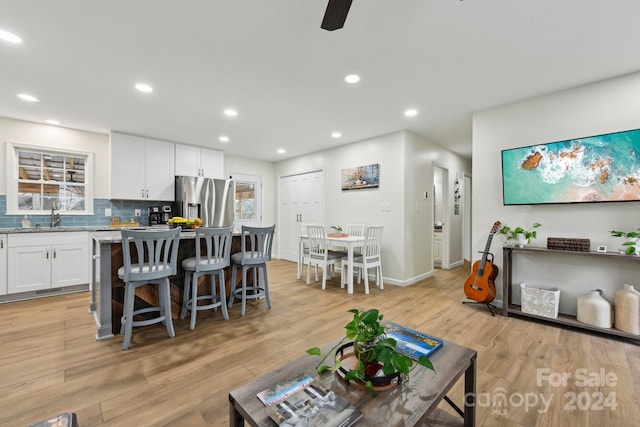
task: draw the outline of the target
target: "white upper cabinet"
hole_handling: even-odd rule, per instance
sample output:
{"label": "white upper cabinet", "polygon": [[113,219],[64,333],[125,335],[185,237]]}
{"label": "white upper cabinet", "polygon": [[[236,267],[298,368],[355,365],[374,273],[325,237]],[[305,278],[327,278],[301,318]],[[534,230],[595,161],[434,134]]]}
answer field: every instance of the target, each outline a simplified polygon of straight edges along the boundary
{"label": "white upper cabinet", "polygon": [[223,179],[224,177],[224,152],[194,146],[179,144],[175,144],[175,176],[200,176]]}
{"label": "white upper cabinet", "polygon": [[173,201],[175,197],[174,188],[175,183],[174,164],[174,144],[168,142],[118,133],[111,133],[110,154],[111,165],[110,174],[110,199]]}

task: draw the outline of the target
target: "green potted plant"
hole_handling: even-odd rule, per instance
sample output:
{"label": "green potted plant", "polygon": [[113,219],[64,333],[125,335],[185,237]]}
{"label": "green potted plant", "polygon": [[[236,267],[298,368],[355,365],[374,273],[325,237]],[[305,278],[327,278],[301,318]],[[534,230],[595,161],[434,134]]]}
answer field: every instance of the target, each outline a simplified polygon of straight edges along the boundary
{"label": "green potted plant", "polygon": [[[359,381],[365,385],[372,395],[376,394],[373,381],[380,369],[386,377],[399,376],[400,382],[408,379],[410,371],[415,361],[408,356],[398,352],[396,348],[396,341],[386,336],[384,327],[382,323],[383,315],[376,309],[370,309],[366,311],[361,311],[357,309],[350,309],[353,316],[352,320],[345,325],[345,336],[324,355],[319,347],[310,348],[306,352],[310,355],[316,355],[322,357],[315,370],[320,374],[338,371],[341,367],[341,360],[336,357],[334,362],[336,351],[348,341],[352,341],[357,362],[356,369],[343,370],[345,373],[344,378],[346,382],[354,380]],[[428,357],[420,356],[416,362],[429,369],[435,370]],[[326,361],[330,356],[332,365],[328,365]]]}
{"label": "green potted plant", "polygon": [[536,229],[542,225],[539,223],[535,222],[529,230],[519,226],[511,229],[507,224],[498,230],[498,234],[503,234],[506,238],[506,244],[513,240],[518,245],[522,247],[525,243],[530,244],[531,240],[537,238],[537,233]]}
{"label": "green potted plant", "polygon": [[614,230],[610,231],[611,235],[615,237],[623,237],[631,240],[623,243],[623,246],[626,246],[625,253],[629,255],[633,254],[640,255],[640,226],[636,231],[626,232]]}

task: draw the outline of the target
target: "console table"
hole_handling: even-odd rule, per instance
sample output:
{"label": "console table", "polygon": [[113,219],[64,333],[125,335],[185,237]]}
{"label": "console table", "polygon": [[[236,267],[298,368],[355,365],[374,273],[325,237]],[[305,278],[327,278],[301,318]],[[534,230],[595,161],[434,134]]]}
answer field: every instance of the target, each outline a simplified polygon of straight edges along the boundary
{"label": "console table", "polygon": [[[316,381],[340,395],[362,411],[363,417],[357,424],[369,427],[378,426],[385,427],[421,425],[422,421],[436,410],[438,405],[442,400],[451,401],[446,395],[459,378],[464,374],[464,395],[457,400],[464,403],[463,409],[464,427],[471,427],[475,425],[476,358],[478,354],[475,350],[445,341],[442,347],[430,357],[435,369],[435,373],[419,365],[412,370],[408,383],[379,393],[373,398],[367,390],[347,385],[334,374],[328,373],[318,377],[314,368],[320,359],[305,354],[287,363],[280,368],[229,392],[230,410],[230,427],[240,427],[247,423],[252,426],[275,426],[274,422],[270,420],[266,408],[256,396],[257,393],[285,379],[302,372],[312,375]],[[329,349],[332,345],[325,345],[323,351]]]}
{"label": "console table", "polygon": [[510,313],[516,315],[541,320],[547,322],[565,325],[573,327],[626,338],[638,341],[640,337],[635,335],[612,328],[601,328],[583,323],[578,321],[575,316],[560,313],[556,319],[541,316],[529,313],[522,312],[520,306],[512,303],[511,293],[512,283],[512,263],[514,254],[536,255],[543,254],[584,257],[596,257],[602,259],[621,259],[640,263],[640,257],[631,255],[620,254],[611,252],[586,252],[548,249],[539,247],[523,246],[525,247],[508,246],[504,246],[503,251],[503,307],[502,312],[503,316],[508,317]]}

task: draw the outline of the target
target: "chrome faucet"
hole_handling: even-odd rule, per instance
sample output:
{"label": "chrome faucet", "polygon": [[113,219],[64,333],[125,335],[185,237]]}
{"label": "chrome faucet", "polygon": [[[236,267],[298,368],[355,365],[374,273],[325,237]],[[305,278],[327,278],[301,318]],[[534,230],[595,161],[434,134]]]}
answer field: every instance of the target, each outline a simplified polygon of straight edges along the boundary
{"label": "chrome faucet", "polygon": [[61,218],[59,213],[55,213],[54,210],[57,210],[57,206],[55,202],[53,202],[51,206],[51,211],[50,224],[51,228],[54,228],[59,226],[61,222]]}

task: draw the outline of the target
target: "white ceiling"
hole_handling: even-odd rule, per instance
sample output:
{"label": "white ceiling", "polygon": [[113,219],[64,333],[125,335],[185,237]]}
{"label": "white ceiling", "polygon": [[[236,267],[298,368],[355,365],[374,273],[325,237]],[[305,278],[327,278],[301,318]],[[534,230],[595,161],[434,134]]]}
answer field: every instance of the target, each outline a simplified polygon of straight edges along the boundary
{"label": "white ceiling", "polygon": [[[640,0],[354,0],[344,28],[330,33],[320,28],[327,0],[100,0],[0,0],[0,28],[16,33],[25,41],[19,46],[0,41],[0,116],[40,122],[53,117],[67,127],[107,133],[111,130],[221,149],[232,155],[274,161],[405,129],[470,158],[472,112],[526,98],[639,71]],[[156,89],[152,94],[142,94],[132,88],[136,82],[147,82]],[[32,105],[15,97],[20,91],[35,95],[42,101]],[[344,83],[343,76],[356,72],[363,78],[356,86]],[[230,106],[238,110],[240,116],[229,120],[221,112]],[[419,110],[417,117],[404,118],[403,111],[410,106]],[[232,139],[226,145],[217,140],[223,133]],[[329,136],[337,129],[344,136],[337,141]],[[287,149],[286,155],[276,154],[277,147]]]}

